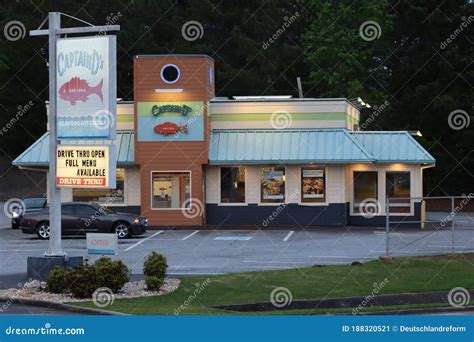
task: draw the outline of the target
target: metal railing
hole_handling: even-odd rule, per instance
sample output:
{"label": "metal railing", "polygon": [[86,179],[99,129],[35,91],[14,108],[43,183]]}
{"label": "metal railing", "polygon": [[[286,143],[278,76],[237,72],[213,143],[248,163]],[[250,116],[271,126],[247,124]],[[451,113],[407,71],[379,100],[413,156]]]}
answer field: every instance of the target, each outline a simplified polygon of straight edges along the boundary
{"label": "metal railing", "polygon": [[[456,216],[462,211],[474,203],[469,203],[474,197],[474,193],[464,196],[402,197],[386,197],[385,202],[385,222],[386,244],[385,255],[389,256],[396,251],[391,249],[391,239],[390,234],[403,227],[416,225],[423,230],[414,232],[415,238],[399,246],[400,249],[404,248],[408,248],[418,242],[426,241],[431,238],[437,238],[437,234],[441,231],[446,232],[449,228],[450,232],[450,253],[456,252],[455,237],[455,226]],[[442,220],[428,219],[427,212],[448,212]],[[402,204],[398,207],[409,208],[409,212],[390,212],[391,207],[394,208],[393,204]],[[426,204],[429,201],[442,201],[446,203],[438,207],[434,206],[430,206],[431,211],[427,211]],[[474,232],[474,226],[467,225],[467,230]],[[431,223],[438,223],[433,229],[429,229]],[[442,252],[448,252],[448,245],[446,248],[442,248]],[[398,220],[395,214],[403,218]],[[412,218],[417,216],[421,218],[418,220]],[[419,208],[414,206],[419,203]],[[465,211],[473,210],[474,207]],[[430,253],[429,248],[426,252]],[[458,200],[459,204],[455,205]],[[472,217],[474,217],[473,211]]]}

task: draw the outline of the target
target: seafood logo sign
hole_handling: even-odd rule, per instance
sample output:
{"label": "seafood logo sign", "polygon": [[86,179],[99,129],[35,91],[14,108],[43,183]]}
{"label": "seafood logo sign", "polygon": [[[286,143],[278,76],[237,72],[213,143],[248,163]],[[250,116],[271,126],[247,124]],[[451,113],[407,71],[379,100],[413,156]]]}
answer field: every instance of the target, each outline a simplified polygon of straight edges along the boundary
{"label": "seafood logo sign", "polygon": [[203,101],[187,101],[185,102],[138,102],[137,107],[137,141],[155,142],[168,141],[204,141],[204,113],[205,107]]}
{"label": "seafood logo sign", "polygon": [[92,37],[59,39],[57,43],[57,123],[57,131],[58,139],[115,139],[116,133],[116,36],[107,36],[105,37]]}
{"label": "seafood logo sign", "polygon": [[60,187],[95,188],[116,188],[115,169],[115,145],[91,146],[78,146],[58,145],[56,159],[57,160],[56,185]]}

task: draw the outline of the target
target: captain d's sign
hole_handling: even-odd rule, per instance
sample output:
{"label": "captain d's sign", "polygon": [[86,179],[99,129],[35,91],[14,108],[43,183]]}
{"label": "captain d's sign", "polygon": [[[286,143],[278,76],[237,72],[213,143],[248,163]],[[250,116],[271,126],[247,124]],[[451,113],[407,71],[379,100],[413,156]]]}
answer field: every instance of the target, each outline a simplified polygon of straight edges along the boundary
{"label": "captain d's sign", "polygon": [[204,141],[204,103],[201,101],[191,101],[177,102],[137,102],[137,141],[153,141],[157,142],[164,141]]}
{"label": "captain d's sign", "polygon": [[56,95],[57,107],[57,133],[58,139],[114,139],[116,135],[116,36],[107,36],[105,37],[88,37],[59,39],[57,43],[57,53],[56,57],[57,67],[56,73],[57,79],[57,91]]}

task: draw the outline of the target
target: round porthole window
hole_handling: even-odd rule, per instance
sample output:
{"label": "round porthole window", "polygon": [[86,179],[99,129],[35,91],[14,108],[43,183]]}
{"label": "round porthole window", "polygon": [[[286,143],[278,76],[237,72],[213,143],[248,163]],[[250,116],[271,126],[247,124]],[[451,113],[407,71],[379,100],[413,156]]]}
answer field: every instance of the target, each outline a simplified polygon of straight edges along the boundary
{"label": "round porthole window", "polygon": [[177,82],[180,76],[180,71],[178,67],[176,65],[172,64],[166,64],[161,70],[161,78],[165,83],[170,84]]}

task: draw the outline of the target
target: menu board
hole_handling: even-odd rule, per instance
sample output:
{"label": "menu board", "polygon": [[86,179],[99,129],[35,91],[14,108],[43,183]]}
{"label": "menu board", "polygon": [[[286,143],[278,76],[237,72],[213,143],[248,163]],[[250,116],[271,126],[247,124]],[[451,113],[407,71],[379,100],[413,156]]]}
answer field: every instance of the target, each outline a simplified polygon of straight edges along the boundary
{"label": "menu board", "polygon": [[324,175],[324,170],[320,169],[321,170],[312,169],[302,170],[302,199],[323,199],[324,197],[325,182]]}
{"label": "menu board", "polygon": [[284,190],[285,186],[284,179],[284,171],[270,171],[266,172],[263,172],[262,189],[262,200],[284,200],[284,195],[285,197]]}

